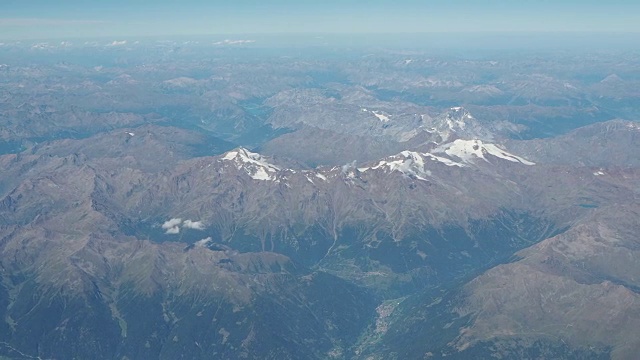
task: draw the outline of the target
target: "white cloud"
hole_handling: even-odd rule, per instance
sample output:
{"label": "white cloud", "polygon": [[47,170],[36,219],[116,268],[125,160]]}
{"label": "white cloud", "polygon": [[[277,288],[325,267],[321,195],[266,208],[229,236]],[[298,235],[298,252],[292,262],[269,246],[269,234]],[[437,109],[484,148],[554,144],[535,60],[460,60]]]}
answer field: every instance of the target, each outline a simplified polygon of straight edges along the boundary
{"label": "white cloud", "polygon": [[212,44],[215,45],[235,45],[244,44],[255,43],[255,40],[235,40],[225,39],[227,40],[219,41]]}
{"label": "white cloud", "polygon": [[111,43],[106,45],[109,46],[120,46],[128,44],[126,40],[119,41],[115,40]]}
{"label": "white cloud", "polygon": [[204,230],[205,228],[204,224],[200,221],[197,221],[185,220],[183,224],[183,228],[186,228],[200,230]]}
{"label": "white cloud", "polygon": [[175,226],[166,230],[165,234],[177,234],[181,231],[180,230],[179,226]]}
{"label": "white cloud", "polygon": [[45,42],[46,43],[40,43],[32,45],[31,49],[47,49],[53,47],[50,44]]}
{"label": "white cloud", "polygon": [[165,221],[161,226],[163,230],[167,230],[164,232],[167,234],[178,234],[181,228],[186,229],[204,230],[205,226],[202,221],[183,220],[180,218],[172,218],[172,219]]}
{"label": "white cloud", "polygon": [[209,243],[213,240],[212,239],[211,237],[207,237],[207,238],[202,239],[194,243],[195,246],[198,247],[204,247]]}
{"label": "white cloud", "polygon": [[170,229],[178,226],[182,223],[182,219],[180,218],[173,218],[163,223],[162,228],[163,229]]}

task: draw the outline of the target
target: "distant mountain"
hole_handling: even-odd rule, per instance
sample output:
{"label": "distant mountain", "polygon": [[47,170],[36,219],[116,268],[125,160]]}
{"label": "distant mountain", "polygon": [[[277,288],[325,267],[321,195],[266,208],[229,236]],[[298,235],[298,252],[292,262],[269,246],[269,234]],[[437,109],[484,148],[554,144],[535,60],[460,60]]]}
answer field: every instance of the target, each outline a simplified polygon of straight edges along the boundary
{"label": "distant mountain", "polygon": [[617,120],[592,125],[577,129],[568,134],[556,138],[525,141],[515,141],[508,144],[513,148],[529,157],[545,163],[554,164],[576,166],[609,167],[615,166],[620,167],[636,167],[640,165],[640,160],[636,155],[640,150],[640,123]]}

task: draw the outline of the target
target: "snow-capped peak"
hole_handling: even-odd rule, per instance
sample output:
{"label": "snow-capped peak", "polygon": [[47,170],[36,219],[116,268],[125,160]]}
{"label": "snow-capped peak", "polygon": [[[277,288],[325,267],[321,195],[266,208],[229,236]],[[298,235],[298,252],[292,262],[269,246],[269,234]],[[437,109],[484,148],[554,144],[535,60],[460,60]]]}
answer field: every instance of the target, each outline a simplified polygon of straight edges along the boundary
{"label": "snow-capped peak", "polygon": [[272,181],[276,179],[276,175],[280,168],[268,162],[265,157],[259,154],[251,152],[244,148],[240,148],[227,152],[222,158],[223,161],[233,161],[236,165],[238,170],[244,169],[250,177],[256,180],[270,180]]}
{"label": "snow-capped peak", "polygon": [[502,149],[495,144],[487,143],[477,139],[473,140],[466,140],[458,139],[436,149],[435,153],[444,153],[450,156],[454,156],[460,159],[464,162],[470,163],[479,158],[488,161],[485,155],[489,155],[513,162],[517,162],[526,165],[534,165],[536,164],[523,158],[510,153]]}
{"label": "snow-capped peak", "polygon": [[426,177],[431,176],[431,171],[427,168],[429,167],[428,163],[429,161],[442,163],[447,166],[463,167],[466,165],[429,153],[423,153],[412,151],[404,151],[379,162],[375,166],[360,168],[357,170],[364,172],[371,170],[384,169],[390,172],[396,171],[404,174],[413,176],[421,180],[426,180]]}
{"label": "snow-capped peak", "polygon": [[455,134],[459,137],[467,137],[489,139],[493,138],[491,133],[484,129],[477,119],[473,117],[469,111],[462,107],[453,107],[433,118],[421,117],[425,123],[422,127],[426,132],[438,136],[437,143],[443,143],[447,141]]}
{"label": "snow-capped peak", "polygon": [[390,171],[397,171],[409,175],[413,175],[420,179],[424,180],[424,177],[430,175],[430,171],[426,170],[423,157],[419,153],[410,151],[404,151],[399,154],[390,158],[391,159],[381,161],[371,169],[387,168]]}
{"label": "snow-capped peak", "polygon": [[612,74],[610,75],[609,75],[600,81],[600,83],[619,83],[623,82],[623,79],[618,76],[617,74]]}
{"label": "snow-capped peak", "polygon": [[628,123],[627,126],[629,129],[636,130],[640,130],[640,125],[636,123]]}
{"label": "snow-capped peak", "polygon": [[445,113],[445,120],[450,130],[454,131],[459,130],[464,130],[469,120],[473,120],[474,118],[467,110],[462,107],[453,107]]}

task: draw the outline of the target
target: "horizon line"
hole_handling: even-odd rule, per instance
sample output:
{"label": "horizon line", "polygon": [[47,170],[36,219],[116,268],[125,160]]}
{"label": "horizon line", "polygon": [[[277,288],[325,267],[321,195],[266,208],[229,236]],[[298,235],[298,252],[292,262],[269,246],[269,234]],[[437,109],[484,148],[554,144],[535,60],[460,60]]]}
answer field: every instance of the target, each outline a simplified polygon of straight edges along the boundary
{"label": "horizon line", "polygon": [[89,40],[93,39],[98,40],[108,39],[112,40],[145,39],[153,39],[165,37],[171,38],[206,37],[252,36],[267,37],[294,37],[317,36],[384,36],[449,35],[477,36],[498,35],[507,37],[512,36],[551,35],[640,35],[640,31],[621,31],[617,30],[611,31],[569,30],[557,30],[499,31],[492,30],[488,31],[450,31],[444,30],[439,31],[399,32],[240,32],[226,33],[222,32],[212,33],[203,33],[183,34],[179,33],[157,34],[152,35],[144,34],[122,34],[91,36],[81,36],[29,37],[4,38],[0,36],[0,41],[11,41],[15,42],[30,41],[71,40]]}

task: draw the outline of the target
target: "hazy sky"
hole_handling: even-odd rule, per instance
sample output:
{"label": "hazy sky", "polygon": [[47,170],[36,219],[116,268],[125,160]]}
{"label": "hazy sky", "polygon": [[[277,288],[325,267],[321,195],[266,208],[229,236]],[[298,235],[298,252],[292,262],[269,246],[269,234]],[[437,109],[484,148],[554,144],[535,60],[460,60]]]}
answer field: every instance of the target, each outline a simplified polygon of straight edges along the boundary
{"label": "hazy sky", "polygon": [[640,0],[603,0],[477,0],[473,1],[451,0],[399,0],[393,1],[371,0],[326,0],[322,1],[290,0],[236,0],[230,1],[200,0],[0,0],[0,37],[17,39],[40,38],[209,34],[270,33],[378,33],[419,32],[530,32],[543,31],[640,32]]}

